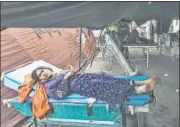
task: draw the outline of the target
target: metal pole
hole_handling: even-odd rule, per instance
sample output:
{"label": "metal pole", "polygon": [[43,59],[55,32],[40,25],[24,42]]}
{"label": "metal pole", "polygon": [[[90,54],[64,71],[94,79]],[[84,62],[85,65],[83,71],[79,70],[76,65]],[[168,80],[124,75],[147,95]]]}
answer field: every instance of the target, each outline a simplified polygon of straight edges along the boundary
{"label": "metal pole", "polygon": [[151,45],[153,40],[154,42],[154,29],[153,25],[152,20],[150,22],[151,26],[150,24],[151,28],[150,34],[152,35],[150,35],[151,37],[150,41],[151,39]]}
{"label": "metal pole", "polygon": [[114,54],[116,58],[123,68],[125,69],[126,73],[131,74],[129,75],[133,74],[133,70],[132,69],[125,58],[123,54],[119,49],[117,45],[113,39],[110,35],[106,33],[105,36],[106,43],[112,47]]}
{"label": "metal pole", "polygon": [[[160,38],[160,48],[159,46],[160,50],[160,55],[162,55],[162,40]],[[162,36],[162,26],[163,28],[162,24],[163,26],[162,21],[161,19],[160,24],[160,32]]]}
{"label": "metal pole", "polygon": [[37,127],[38,127],[37,123],[37,119],[35,118],[33,118],[34,126]]}
{"label": "metal pole", "polygon": [[140,112],[137,113],[138,126],[138,127],[142,126],[140,124]]}
{"label": "metal pole", "polygon": [[124,105],[121,105],[120,109],[121,115],[120,125],[122,125],[119,127],[126,127],[126,109]]}
{"label": "metal pole", "polygon": [[80,29],[80,42],[79,55],[79,72],[81,68],[81,59],[82,47],[82,26]]}
{"label": "metal pole", "polygon": [[149,68],[149,48],[147,46],[147,68]]}

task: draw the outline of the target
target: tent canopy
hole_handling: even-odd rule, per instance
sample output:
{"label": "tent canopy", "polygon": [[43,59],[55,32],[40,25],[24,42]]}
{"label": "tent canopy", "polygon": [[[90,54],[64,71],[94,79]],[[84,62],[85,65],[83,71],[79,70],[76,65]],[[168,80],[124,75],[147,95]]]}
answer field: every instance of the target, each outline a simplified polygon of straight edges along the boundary
{"label": "tent canopy", "polygon": [[39,28],[55,27],[68,28],[81,27],[81,26],[85,27],[94,28],[101,28],[105,27],[109,24],[118,22],[122,19],[133,20],[139,23],[143,23],[149,19],[162,20],[171,20],[175,18],[179,18],[179,2],[1,2],[1,27],[21,27],[25,28],[30,27],[30,28],[34,27]]}

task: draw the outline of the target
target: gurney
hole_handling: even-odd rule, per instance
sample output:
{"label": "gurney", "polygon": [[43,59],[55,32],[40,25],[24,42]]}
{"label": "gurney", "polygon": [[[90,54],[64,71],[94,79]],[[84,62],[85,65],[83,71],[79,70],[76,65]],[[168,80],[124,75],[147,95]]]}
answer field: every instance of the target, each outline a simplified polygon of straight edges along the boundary
{"label": "gurney", "polygon": [[[52,99],[54,98],[49,98],[49,101],[52,107],[52,111],[48,114],[46,118],[42,120],[38,120],[33,123],[37,125],[40,123],[45,123],[42,125],[50,124],[54,124],[70,126],[96,127],[119,127],[124,124],[123,123],[124,116],[126,113],[124,108],[129,106],[131,108],[130,110],[133,115],[135,111],[135,110],[134,106],[139,107],[140,107],[144,106],[147,113],[149,110],[149,103],[151,103],[153,99],[151,93],[147,93],[149,94],[139,95],[133,95],[128,97],[128,101],[123,104],[119,105],[116,105],[116,110],[115,112],[111,112],[110,106],[108,103],[99,100],[90,107],[87,106],[87,100],[88,98],[81,96],[78,94],[71,94],[65,98],[60,100]],[[41,60],[37,61],[35,61],[29,62],[16,68],[9,70],[3,73],[2,79],[3,83],[6,87],[10,88],[16,91],[18,90],[18,86],[20,86],[23,81],[24,77],[27,73],[29,73],[34,69],[39,66],[46,66],[51,68],[56,72],[62,71],[62,70],[54,66],[53,65]],[[27,116],[31,117],[32,115],[31,107],[32,101],[30,97],[26,102],[22,103],[18,102],[16,98],[12,99],[11,98],[10,104],[18,111],[24,115]],[[148,78],[145,76],[129,76],[123,75],[125,76],[115,76],[117,77],[136,80],[145,80]],[[32,96],[33,96],[34,90],[30,93],[31,98]],[[31,122],[33,122],[33,119],[31,119]]]}

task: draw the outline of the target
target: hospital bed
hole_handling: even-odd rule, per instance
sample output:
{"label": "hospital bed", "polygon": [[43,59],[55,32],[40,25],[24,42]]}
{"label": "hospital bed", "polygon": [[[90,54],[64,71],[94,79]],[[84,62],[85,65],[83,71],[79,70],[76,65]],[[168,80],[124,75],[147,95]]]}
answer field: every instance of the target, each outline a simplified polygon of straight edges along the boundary
{"label": "hospital bed", "polygon": [[[30,126],[36,127],[34,126],[41,127],[46,127],[50,124],[55,124],[59,125],[72,126],[95,127],[126,127],[126,121],[125,117],[128,110],[133,114],[137,112],[149,112],[149,103],[151,103],[153,99],[151,93],[146,94],[142,95],[133,95],[128,97],[128,101],[123,104],[116,105],[113,111],[108,103],[99,100],[90,107],[87,106],[87,98],[73,93],[63,99],[57,100],[49,97],[49,101],[52,107],[52,112],[49,113],[45,119],[41,120],[37,120],[29,119],[32,123]],[[53,65],[41,60],[36,61],[32,61],[7,71],[3,73],[1,80],[2,80],[4,86],[5,86],[16,91],[18,90],[18,86],[20,86],[24,79],[25,75],[32,72],[32,70],[39,66],[46,66],[52,68],[55,72],[63,71],[62,69],[58,68]],[[31,117],[32,115],[31,107],[32,101],[30,97],[26,102],[22,103],[18,102],[16,98],[15,98],[10,101],[11,105],[18,111],[24,115]],[[148,78],[145,76],[129,76],[126,75],[122,76],[115,76],[118,77],[136,80],[145,80]],[[29,96],[32,97],[34,92],[35,86]]]}

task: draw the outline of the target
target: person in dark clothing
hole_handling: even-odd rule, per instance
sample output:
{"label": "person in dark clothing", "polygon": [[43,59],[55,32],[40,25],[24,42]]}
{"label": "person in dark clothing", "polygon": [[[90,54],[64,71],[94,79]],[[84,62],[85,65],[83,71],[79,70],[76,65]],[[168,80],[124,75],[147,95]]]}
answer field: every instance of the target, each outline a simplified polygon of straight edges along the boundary
{"label": "person in dark clothing", "polygon": [[135,81],[127,79],[119,78],[104,74],[85,73],[79,72],[75,72],[71,71],[72,69],[68,71],[59,73],[59,74],[52,72],[54,71],[50,68],[44,67],[40,67],[32,71],[32,78],[37,81],[39,81],[43,84],[46,91],[46,93],[49,97],[57,99],[61,99],[67,96],[72,93],[76,93],[86,97],[92,98],[96,98],[98,100],[102,100],[112,104],[119,104],[122,102],[127,101],[127,97],[133,93],[138,94],[145,93],[151,91],[153,88],[155,83],[153,79],[149,79],[144,81]]}

